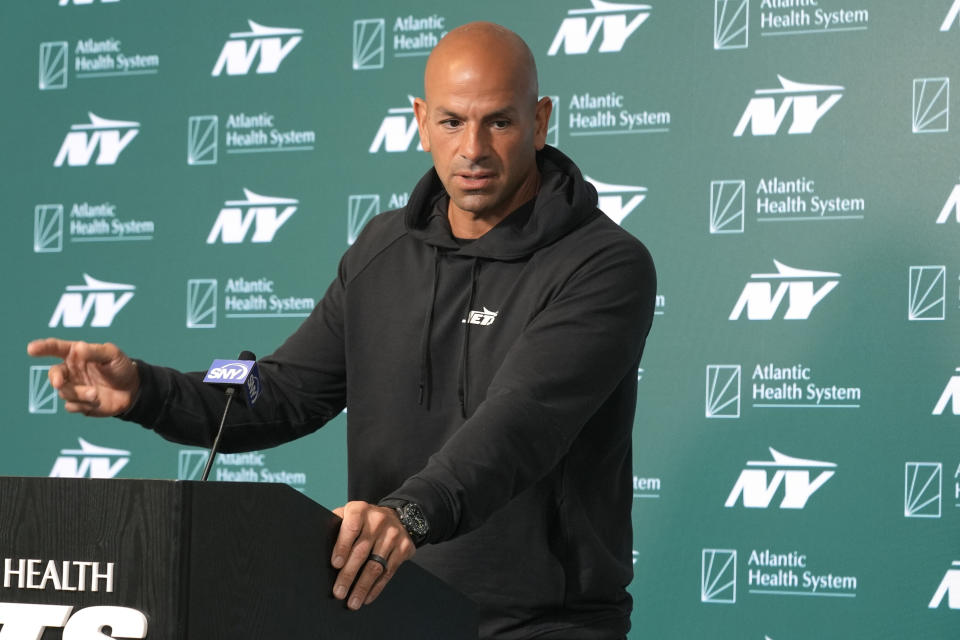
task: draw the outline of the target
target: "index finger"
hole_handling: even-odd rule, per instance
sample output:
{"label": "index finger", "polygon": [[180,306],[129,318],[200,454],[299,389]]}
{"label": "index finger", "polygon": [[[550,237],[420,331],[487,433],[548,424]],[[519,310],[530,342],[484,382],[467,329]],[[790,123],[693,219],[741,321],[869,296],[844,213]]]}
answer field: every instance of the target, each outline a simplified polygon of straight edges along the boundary
{"label": "index finger", "polygon": [[336,569],[341,569],[344,565],[356,540],[362,531],[363,525],[361,514],[356,510],[351,510],[348,503],[344,509],[343,518],[332,554],[331,563]]}
{"label": "index finger", "polygon": [[51,337],[50,338],[33,340],[27,346],[27,352],[30,356],[37,357],[46,357],[44,356],[57,357],[64,359],[68,354],[73,343],[74,342]]}
{"label": "index finger", "polygon": [[120,354],[120,350],[112,343],[90,343],[78,341],[71,344],[75,347],[74,356],[78,359],[84,361],[90,361],[100,363],[108,363]]}

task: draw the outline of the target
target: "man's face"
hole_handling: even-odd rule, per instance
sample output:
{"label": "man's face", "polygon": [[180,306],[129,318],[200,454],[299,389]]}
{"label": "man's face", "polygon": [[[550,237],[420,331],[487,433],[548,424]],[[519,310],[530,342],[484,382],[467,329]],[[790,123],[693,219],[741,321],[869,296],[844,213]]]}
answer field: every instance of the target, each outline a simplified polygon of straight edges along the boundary
{"label": "man's face", "polygon": [[535,151],[544,147],[551,104],[547,97],[538,103],[528,87],[519,86],[516,78],[492,64],[471,63],[451,66],[427,78],[426,101],[417,99],[414,104],[423,148],[431,153],[439,177],[450,196],[453,213],[466,212],[476,217],[496,218],[508,214],[534,195],[538,178],[536,170]]}

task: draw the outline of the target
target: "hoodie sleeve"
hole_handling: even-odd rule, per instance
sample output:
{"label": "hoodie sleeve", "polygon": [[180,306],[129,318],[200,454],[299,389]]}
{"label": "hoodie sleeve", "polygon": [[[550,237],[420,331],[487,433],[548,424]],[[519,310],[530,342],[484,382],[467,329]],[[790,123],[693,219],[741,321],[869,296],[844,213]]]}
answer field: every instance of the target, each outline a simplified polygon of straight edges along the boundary
{"label": "hoodie sleeve", "polygon": [[[346,390],[342,313],[343,285],[342,267],[340,274],[302,325],[271,355],[258,361],[263,387],[262,395],[252,409],[237,403],[230,409],[221,444],[222,451],[243,451],[276,446],[312,432],[340,413],[345,406]],[[141,424],[171,441],[210,447],[224,407],[224,394],[220,389],[204,384],[202,372],[184,373],[138,361],[142,389],[133,407],[119,418]]]}
{"label": "hoodie sleeve", "polygon": [[644,246],[632,239],[594,253],[570,276],[548,305],[533,318],[508,353],[477,409],[421,470],[388,497],[420,503],[431,525],[427,542],[435,543],[461,535],[479,526],[493,513],[550,472],[570,450],[583,429],[619,385],[632,378],[635,385],[636,370],[652,321],[655,301],[656,279],[653,263]]}

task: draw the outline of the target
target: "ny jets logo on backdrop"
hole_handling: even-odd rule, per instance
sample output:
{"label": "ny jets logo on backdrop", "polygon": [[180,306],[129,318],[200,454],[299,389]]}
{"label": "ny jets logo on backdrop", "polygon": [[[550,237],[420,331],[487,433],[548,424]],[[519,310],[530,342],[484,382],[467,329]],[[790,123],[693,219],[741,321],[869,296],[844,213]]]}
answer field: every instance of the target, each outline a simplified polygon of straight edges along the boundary
{"label": "ny jets logo on backdrop", "polygon": [[492,325],[496,320],[499,312],[490,310],[485,307],[483,307],[482,311],[471,310],[466,318],[461,321],[463,323],[475,325],[486,326]]}
{"label": "ny jets logo on backdrop", "polygon": [[958,367],[954,376],[950,378],[935,406],[932,413],[934,415],[942,415],[949,404],[953,415],[960,415],[960,367]]}
{"label": "ny jets logo on backdrop", "polygon": [[756,90],[734,131],[734,137],[741,137],[749,126],[751,135],[757,136],[774,135],[779,133],[789,114],[791,118],[787,134],[810,134],[821,118],[841,99],[844,87],[835,85],[808,84],[795,82],[778,75],[781,87]]}
{"label": "ny jets logo on backdrop", "polygon": [[[414,98],[408,95],[409,107],[390,108],[387,115],[383,120],[369,148],[369,153],[378,153],[382,148],[388,152],[405,152],[409,150],[414,139],[418,133],[417,121],[414,115],[413,104]],[[421,144],[418,139],[416,150],[423,151]]]}
{"label": "ny jets logo on backdrop", "polygon": [[93,312],[89,327],[109,327],[118,313],[134,296],[135,285],[113,283],[97,280],[87,274],[83,274],[85,285],[68,285],[48,323],[48,327],[84,327]]}
{"label": "ny jets logo on backdrop", "polygon": [[[76,6],[85,5],[90,5],[94,4],[98,2],[98,0],[59,0],[59,6],[76,5]],[[105,4],[112,3],[116,3],[120,0],[99,0],[99,3]]]}
{"label": "ny jets logo on backdrop", "polygon": [[936,220],[936,224],[946,224],[952,216],[958,224],[960,221],[960,184],[956,184],[953,188],[946,202],[942,208]]}
{"label": "ny jets logo on backdrop", "polygon": [[651,6],[644,4],[632,4],[608,2],[603,0],[591,0],[591,8],[569,10],[556,35],[548,51],[548,55],[555,56],[562,45],[565,54],[585,54],[589,52],[602,31],[602,38],[597,51],[602,52],[618,52],[622,50],[627,40],[650,16]]}
{"label": "ny jets logo on backdrop", "polygon": [[944,599],[947,598],[948,608],[956,610],[960,610],[960,561],[953,561],[950,569],[947,571],[934,594],[928,606],[931,609],[939,608]]}
{"label": "ny jets logo on backdrop", "polygon": [[[751,273],[751,281],[746,284],[728,319],[737,321],[746,309],[748,320],[770,320],[774,318],[785,299],[788,304],[783,319],[807,319],[815,306],[838,285],[840,273],[800,269],[787,266],[774,259],[777,273]],[[773,291],[773,282],[778,282],[777,289]]]}
{"label": "ny jets logo on backdrop", "polygon": [[211,72],[211,76],[220,76],[225,69],[227,75],[245,75],[249,73],[255,61],[260,58],[255,70],[256,74],[269,74],[276,73],[281,63],[302,40],[303,29],[263,26],[251,20],[247,20],[251,31],[230,33],[230,38],[225,44]]}
{"label": "ny jets logo on backdrop", "polygon": [[93,445],[82,438],[78,438],[80,449],[62,449],[48,477],[83,478],[114,478],[122,468],[126,466],[130,459],[130,451],[109,448]]}
{"label": "ny jets logo on backdrop", "polygon": [[[217,218],[206,240],[207,244],[213,244],[219,239],[226,244],[243,243],[252,227],[254,230],[250,241],[256,243],[268,243],[272,241],[277,231],[297,211],[298,200],[290,198],[263,196],[244,188],[245,200],[226,201]],[[282,205],[287,205],[280,211]]]}
{"label": "ny jets logo on backdrop", "polygon": [[95,165],[115,165],[119,155],[139,133],[140,122],[109,120],[88,112],[90,123],[76,124],[72,125],[62,144],[53,165],[60,168],[66,162],[68,166],[88,166],[98,149]]}
{"label": "ny jets logo on backdrop", "polygon": [[594,179],[588,176],[584,178],[595,187],[599,196],[598,206],[606,215],[619,224],[646,198],[648,188],[640,186],[630,186],[607,184]]}
{"label": "ny jets logo on backdrop", "polygon": [[954,0],[952,5],[946,15],[940,27],[940,31],[944,32],[949,31],[954,24],[957,23],[960,18],[960,0]]}
{"label": "ny jets logo on backdrop", "polygon": [[[769,507],[780,487],[784,486],[783,497],[779,505],[780,509],[803,509],[811,496],[835,474],[836,463],[796,458],[785,455],[770,447],[772,461],[747,461],[747,468],[742,471],[733,489],[725,502],[725,508],[734,507],[741,498],[743,506],[750,508],[765,508]],[[815,478],[811,480],[811,470],[821,470]],[[768,469],[774,470],[772,479],[768,473]]]}

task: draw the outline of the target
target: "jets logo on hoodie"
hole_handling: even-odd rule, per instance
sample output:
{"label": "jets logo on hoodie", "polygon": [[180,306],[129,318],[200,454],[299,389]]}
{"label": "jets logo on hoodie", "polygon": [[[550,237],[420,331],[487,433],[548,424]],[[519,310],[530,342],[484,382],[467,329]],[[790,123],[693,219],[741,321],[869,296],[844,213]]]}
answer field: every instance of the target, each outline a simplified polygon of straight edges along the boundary
{"label": "jets logo on hoodie", "polygon": [[492,311],[484,307],[482,311],[471,310],[466,319],[462,320],[462,323],[484,326],[492,325],[495,321],[499,312],[497,311]]}

